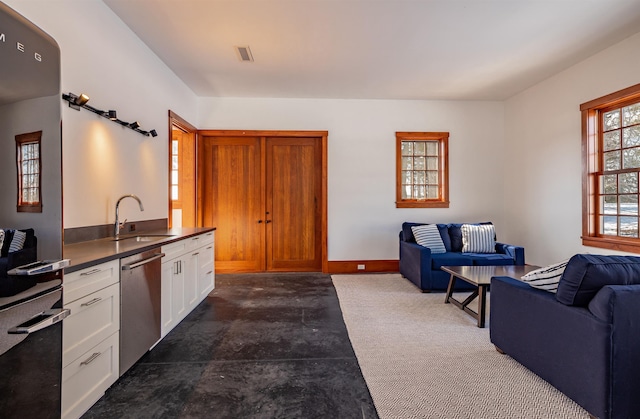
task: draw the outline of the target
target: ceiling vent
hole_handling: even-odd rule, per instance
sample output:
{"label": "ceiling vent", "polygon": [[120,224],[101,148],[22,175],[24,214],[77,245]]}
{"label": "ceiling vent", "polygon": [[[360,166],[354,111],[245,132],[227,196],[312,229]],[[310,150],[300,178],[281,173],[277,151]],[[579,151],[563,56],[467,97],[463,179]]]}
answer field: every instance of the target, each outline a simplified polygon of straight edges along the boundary
{"label": "ceiling vent", "polygon": [[252,62],[254,61],[253,56],[249,47],[250,46],[237,46],[236,49],[237,52],[239,57],[242,62]]}

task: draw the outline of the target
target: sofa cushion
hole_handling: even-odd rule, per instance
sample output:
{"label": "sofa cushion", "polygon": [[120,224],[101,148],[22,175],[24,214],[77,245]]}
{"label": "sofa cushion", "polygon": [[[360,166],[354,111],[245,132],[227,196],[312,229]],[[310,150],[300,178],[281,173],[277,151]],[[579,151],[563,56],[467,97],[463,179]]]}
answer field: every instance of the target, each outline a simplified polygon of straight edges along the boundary
{"label": "sofa cushion", "polygon": [[580,306],[587,306],[591,300],[604,285],[623,285],[640,284],[640,257],[626,256],[610,256],[583,254],[577,254],[570,259],[559,283],[556,298],[560,302],[567,305]]}
{"label": "sofa cushion", "polygon": [[1,250],[0,251],[0,255],[1,257],[5,257],[9,254],[8,253],[12,238],[13,238],[13,234],[15,230],[11,229],[4,229],[5,235]]}
{"label": "sofa cushion", "polygon": [[446,249],[442,240],[438,227],[434,224],[428,224],[424,225],[416,226],[411,227],[417,244],[429,248],[432,254],[445,253]]}
{"label": "sofa cushion", "polygon": [[511,256],[503,254],[495,253],[491,254],[483,253],[464,253],[464,255],[472,258],[474,265],[481,266],[492,266],[490,265],[499,266],[512,265],[514,264],[514,260]]}
{"label": "sofa cushion", "polygon": [[463,245],[462,250],[463,253],[495,253],[495,248],[496,244],[495,237],[495,230],[493,225],[482,225],[464,224],[461,229]]}
{"label": "sofa cushion", "polygon": [[[462,238],[462,234],[461,227],[465,224],[470,224],[468,223],[452,223],[448,225],[449,235],[451,242],[450,251],[455,252],[462,252],[463,243]],[[473,223],[476,225],[486,225],[493,224],[490,222],[483,222],[479,223]]]}
{"label": "sofa cushion", "polygon": [[465,254],[451,252],[445,253],[432,255],[432,269],[439,269],[443,266],[473,266],[474,264],[473,258]]}
{"label": "sofa cushion", "polygon": [[528,283],[532,287],[555,293],[557,291],[558,285],[562,275],[565,270],[569,260],[564,260],[564,261],[540,268],[530,272],[521,277],[523,281]]}
{"label": "sofa cushion", "polygon": [[10,253],[22,250],[24,246],[26,239],[26,233],[22,231],[18,230],[16,230],[13,235],[10,246],[8,252]]}

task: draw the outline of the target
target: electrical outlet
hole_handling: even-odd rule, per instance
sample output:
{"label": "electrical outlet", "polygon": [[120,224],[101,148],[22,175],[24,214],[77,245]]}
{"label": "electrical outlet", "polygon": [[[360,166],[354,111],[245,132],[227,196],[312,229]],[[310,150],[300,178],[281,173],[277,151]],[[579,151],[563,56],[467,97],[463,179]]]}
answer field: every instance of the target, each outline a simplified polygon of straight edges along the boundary
{"label": "electrical outlet", "polygon": [[358,270],[365,270],[365,264],[358,264],[357,267]]}
{"label": "electrical outlet", "polygon": [[131,225],[130,223],[130,227],[129,231],[132,232],[136,230],[136,225],[132,223]]}

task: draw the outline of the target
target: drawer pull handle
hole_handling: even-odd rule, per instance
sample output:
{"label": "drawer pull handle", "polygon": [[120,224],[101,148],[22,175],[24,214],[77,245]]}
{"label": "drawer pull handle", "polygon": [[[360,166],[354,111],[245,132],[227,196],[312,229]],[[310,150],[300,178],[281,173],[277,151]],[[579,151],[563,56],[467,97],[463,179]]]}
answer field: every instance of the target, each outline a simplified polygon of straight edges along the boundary
{"label": "drawer pull handle", "polygon": [[82,273],[81,272],[81,276],[85,276],[92,275],[96,273],[101,272],[101,270],[96,268],[86,272]]}
{"label": "drawer pull handle", "polygon": [[205,249],[209,250],[213,248],[214,247],[210,246]]}
{"label": "drawer pull handle", "polygon": [[98,297],[95,298],[85,303],[83,303],[82,302],[81,307],[89,306],[94,304],[102,300],[102,298]]}
{"label": "drawer pull handle", "polygon": [[209,273],[208,271],[206,275],[209,275],[213,273],[213,271],[209,271]]}
{"label": "drawer pull handle", "polygon": [[192,256],[196,256],[199,255],[199,252],[195,252],[197,253],[193,253]]}
{"label": "drawer pull handle", "polygon": [[95,352],[97,353],[93,353],[89,358],[84,361],[83,361],[79,364],[82,366],[90,364],[92,362],[101,355],[101,352]]}

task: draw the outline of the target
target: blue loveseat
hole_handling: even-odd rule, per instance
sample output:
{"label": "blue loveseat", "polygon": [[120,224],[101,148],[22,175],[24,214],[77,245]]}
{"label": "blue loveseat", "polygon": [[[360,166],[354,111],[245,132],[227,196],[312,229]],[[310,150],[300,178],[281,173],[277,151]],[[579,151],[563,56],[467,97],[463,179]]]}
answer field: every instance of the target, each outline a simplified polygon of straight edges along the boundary
{"label": "blue loveseat", "polygon": [[[432,253],[431,249],[417,244],[411,227],[426,224],[424,223],[404,222],[399,237],[399,268],[401,275],[408,279],[424,292],[435,290],[446,290],[449,281],[450,275],[440,269],[441,266],[506,265],[525,265],[524,248],[508,244],[496,243],[495,248],[495,253],[462,253],[462,223],[437,224],[446,252],[436,254]],[[463,281],[457,281],[455,289],[472,289],[473,286]],[[477,223],[481,224],[492,224],[490,223]]]}
{"label": "blue loveseat", "polygon": [[640,378],[640,257],[620,256],[574,255],[569,261],[558,283],[557,294],[534,288],[524,282],[509,277],[494,277],[491,282],[490,331],[491,341],[499,351],[507,354],[545,380],[583,407],[593,416],[602,419],[625,418],[640,418],[640,398],[635,394]]}
{"label": "blue loveseat", "polygon": [[37,239],[33,228],[19,230],[26,233],[25,243],[20,251],[9,252],[10,245],[15,229],[8,229],[4,230],[5,235],[2,246],[0,249],[0,297],[6,297],[14,295],[36,285],[36,276],[17,276],[7,275],[7,271],[19,266],[37,261]]}

